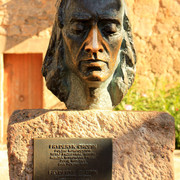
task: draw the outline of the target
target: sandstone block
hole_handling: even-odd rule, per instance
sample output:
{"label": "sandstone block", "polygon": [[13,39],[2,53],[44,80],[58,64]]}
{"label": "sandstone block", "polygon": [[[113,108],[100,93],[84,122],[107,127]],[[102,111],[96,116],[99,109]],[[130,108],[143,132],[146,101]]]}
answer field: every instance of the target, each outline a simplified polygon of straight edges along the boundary
{"label": "sandstone block", "polygon": [[21,33],[20,28],[18,26],[12,25],[14,26],[10,26],[8,29],[8,36],[13,36],[22,34]]}
{"label": "sandstone block", "polygon": [[179,59],[175,59],[174,62],[174,67],[175,71],[180,72],[180,60]]}
{"label": "sandstone block", "polygon": [[25,36],[36,35],[37,33],[37,27],[36,27],[33,25],[22,25],[21,28],[22,34]]}
{"label": "sandstone block", "polygon": [[9,161],[10,179],[32,179],[33,169],[33,138],[50,138],[54,137],[69,138],[113,138],[113,180],[132,180],[143,179],[150,180],[154,179],[169,180],[174,179],[173,166],[173,154],[175,141],[174,120],[169,114],[160,112],[136,112],[99,110],[89,111],[72,111],[50,110],[23,110],[14,112],[10,119],[8,130],[8,153]]}

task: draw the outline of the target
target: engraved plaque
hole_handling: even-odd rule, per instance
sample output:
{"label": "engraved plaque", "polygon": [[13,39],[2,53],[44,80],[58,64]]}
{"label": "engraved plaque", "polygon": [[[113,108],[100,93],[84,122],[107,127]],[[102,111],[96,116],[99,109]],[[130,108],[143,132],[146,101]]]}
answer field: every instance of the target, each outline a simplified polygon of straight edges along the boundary
{"label": "engraved plaque", "polygon": [[99,139],[65,139],[57,138],[43,139],[34,139],[34,180],[112,180],[112,139],[107,138]]}

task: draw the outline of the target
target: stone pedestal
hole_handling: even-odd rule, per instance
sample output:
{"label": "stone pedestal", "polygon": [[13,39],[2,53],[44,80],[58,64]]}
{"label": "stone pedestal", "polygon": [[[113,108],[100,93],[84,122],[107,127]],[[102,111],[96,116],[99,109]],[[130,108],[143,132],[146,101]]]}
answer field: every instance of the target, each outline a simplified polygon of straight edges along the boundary
{"label": "stone pedestal", "polygon": [[33,173],[33,138],[40,138],[60,137],[65,138],[113,138],[113,180],[132,180],[143,179],[150,180],[154,179],[169,180],[174,179],[173,162],[173,155],[175,140],[174,118],[166,113],[158,112],[138,112],[94,110],[95,111],[72,111],[50,110],[23,110],[14,112],[10,119],[8,130],[8,149],[9,163],[10,179],[12,180],[16,179],[21,180],[27,179],[28,180],[32,179]]}

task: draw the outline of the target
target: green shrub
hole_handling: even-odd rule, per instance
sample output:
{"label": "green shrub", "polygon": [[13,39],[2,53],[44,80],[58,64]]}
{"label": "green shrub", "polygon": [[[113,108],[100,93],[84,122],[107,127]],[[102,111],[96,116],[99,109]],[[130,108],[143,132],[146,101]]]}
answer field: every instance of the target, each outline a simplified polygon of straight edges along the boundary
{"label": "green shrub", "polygon": [[180,84],[176,85],[174,88],[168,89],[167,83],[165,83],[162,87],[157,89],[157,82],[156,80],[155,85],[153,90],[150,90],[145,93],[140,92],[136,82],[133,86],[128,92],[127,94],[119,105],[115,107],[115,110],[127,110],[148,111],[162,111],[167,112],[173,116],[175,120],[175,123],[176,149],[180,149]]}

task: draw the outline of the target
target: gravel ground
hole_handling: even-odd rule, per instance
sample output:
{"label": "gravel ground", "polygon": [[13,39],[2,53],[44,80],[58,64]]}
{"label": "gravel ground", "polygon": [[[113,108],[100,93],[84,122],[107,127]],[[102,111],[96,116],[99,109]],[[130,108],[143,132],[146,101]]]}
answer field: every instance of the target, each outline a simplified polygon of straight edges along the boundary
{"label": "gravel ground", "polygon": [[[3,150],[0,150],[0,180],[9,180],[8,167],[7,151],[4,147]],[[174,154],[174,159],[175,175],[175,180],[180,180],[180,150],[176,150]]]}

